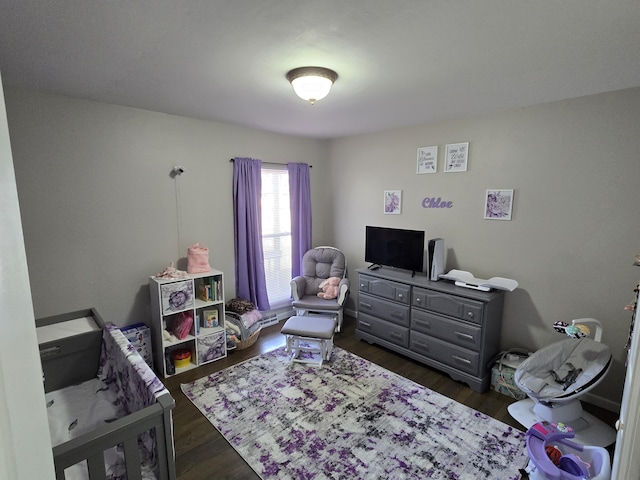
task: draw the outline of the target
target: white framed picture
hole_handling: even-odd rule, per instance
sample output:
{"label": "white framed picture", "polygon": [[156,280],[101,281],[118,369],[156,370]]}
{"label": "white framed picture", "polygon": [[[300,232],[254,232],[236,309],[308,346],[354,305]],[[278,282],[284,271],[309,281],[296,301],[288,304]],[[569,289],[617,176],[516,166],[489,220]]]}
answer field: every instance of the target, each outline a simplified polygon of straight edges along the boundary
{"label": "white framed picture", "polygon": [[401,214],[402,194],[401,190],[384,190],[384,214]]}
{"label": "white framed picture", "polygon": [[424,174],[435,173],[437,172],[437,168],[438,146],[432,146],[428,147],[422,147],[418,148],[417,153],[417,174]]}
{"label": "white framed picture", "polygon": [[514,197],[514,189],[488,189],[486,192],[484,206],[484,218],[494,220],[511,220]]}
{"label": "white framed picture", "polygon": [[446,145],[444,171],[447,172],[463,172],[467,171],[468,156],[469,150],[469,142],[464,143],[448,144]]}

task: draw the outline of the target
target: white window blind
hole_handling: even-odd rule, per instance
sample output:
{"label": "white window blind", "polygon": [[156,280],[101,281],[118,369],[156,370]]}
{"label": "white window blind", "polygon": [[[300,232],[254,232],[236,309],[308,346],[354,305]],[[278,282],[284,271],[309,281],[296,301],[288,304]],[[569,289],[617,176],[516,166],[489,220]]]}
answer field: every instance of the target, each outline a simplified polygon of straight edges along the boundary
{"label": "white window blind", "polygon": [[264,253],[265,271],[268,298],[272,309],[290,303],[291,293],[290,289],[291,271],[291,231],[288,172],[286,168],[262,164],[262,240]]}

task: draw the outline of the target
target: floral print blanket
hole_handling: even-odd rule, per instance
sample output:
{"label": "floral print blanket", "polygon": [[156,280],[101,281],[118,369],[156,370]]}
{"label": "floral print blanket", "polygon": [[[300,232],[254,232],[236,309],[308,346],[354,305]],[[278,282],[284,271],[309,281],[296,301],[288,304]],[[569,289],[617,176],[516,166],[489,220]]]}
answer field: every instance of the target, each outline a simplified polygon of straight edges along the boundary
{"label": "floral print blanket", "polygon": [[[168,392],[163,384],[131,343],[124,336],[117,326],[108,323],[103,330],[103,341],[98,376],[109,388],[114,397],[113,403],[117,410],[119,418],[140,410],[155,403],[159,396]],[[155,461],[155,435],[150,430],[139,439],[142,452],[143,460],[151,463]]]}

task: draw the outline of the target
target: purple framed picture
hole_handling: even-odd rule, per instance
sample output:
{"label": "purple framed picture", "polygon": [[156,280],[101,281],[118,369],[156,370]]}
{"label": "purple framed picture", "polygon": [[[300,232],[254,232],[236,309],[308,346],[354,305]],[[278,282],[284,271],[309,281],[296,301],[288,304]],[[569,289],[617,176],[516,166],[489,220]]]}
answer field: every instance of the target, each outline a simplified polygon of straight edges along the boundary
{"label": "purple framed picture", "polygon": [[484,218],[494,220],[511,220],[514,195],[514,189],[488,189],[486,192],[484,207]]}

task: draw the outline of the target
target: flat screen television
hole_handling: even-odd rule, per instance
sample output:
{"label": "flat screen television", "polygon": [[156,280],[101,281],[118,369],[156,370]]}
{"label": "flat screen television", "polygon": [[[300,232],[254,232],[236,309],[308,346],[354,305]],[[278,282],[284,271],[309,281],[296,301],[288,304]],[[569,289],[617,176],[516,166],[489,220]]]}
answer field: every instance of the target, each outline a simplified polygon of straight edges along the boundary
{"label": "flat screen television", "polygon": [[424,254],[425,232],[421,231],[371,226],[366,226],[365,245],[365,261],[374,265],[387,266],[418,272],[422,272],[424,268]]}

